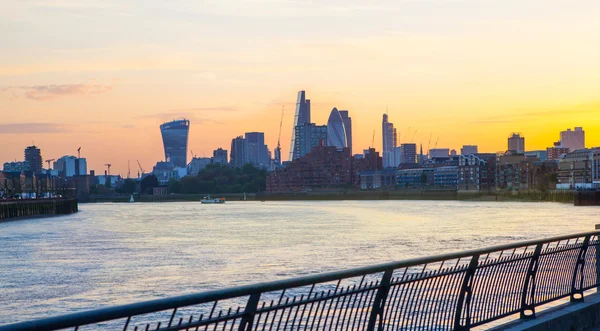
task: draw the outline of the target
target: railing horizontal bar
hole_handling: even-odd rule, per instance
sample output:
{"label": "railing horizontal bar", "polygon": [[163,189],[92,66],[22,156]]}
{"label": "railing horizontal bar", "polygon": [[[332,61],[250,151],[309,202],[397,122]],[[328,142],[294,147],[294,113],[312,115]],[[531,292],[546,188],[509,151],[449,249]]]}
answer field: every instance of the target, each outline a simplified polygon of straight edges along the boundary
{"label": "railing horizontal bar", "polygon": [[312,275],[289,279],[236,287],[168,298],[87,311],[55,317],[0,326],[0,331],[16,330],[25,331],[53,330],[66,328],[78,325],[83,325],[124,318],[131,316],[157,312],[177,308],[240,297],[261,293],[270,292],[322,283],[372,274],[382,273],[387,270],[391,270],[432,263],[469,257],[528,246],[588,236],[600,235],[600,230],[582,233],[530,240],[464,251],[387,263],[345,270]]}

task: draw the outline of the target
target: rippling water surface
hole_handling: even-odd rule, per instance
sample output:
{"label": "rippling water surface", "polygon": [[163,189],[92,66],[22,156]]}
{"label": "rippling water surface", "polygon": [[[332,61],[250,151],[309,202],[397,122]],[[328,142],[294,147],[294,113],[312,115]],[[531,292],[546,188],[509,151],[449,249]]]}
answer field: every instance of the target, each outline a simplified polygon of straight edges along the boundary
{"label": "rippling water surface", "polygon": [[15,322],[113,305],[191,293],[212,289],[297,276],[511,242],[521,240],[593,230],[595,223],[600,223],[600,208],[571,206],[566,204],[540,203],[427,201],[311,201],[307,202],[229,202],[224,205],[202,205],[198,203],[124,204],[83,204],[76,215],[0,223],[0,324]]}

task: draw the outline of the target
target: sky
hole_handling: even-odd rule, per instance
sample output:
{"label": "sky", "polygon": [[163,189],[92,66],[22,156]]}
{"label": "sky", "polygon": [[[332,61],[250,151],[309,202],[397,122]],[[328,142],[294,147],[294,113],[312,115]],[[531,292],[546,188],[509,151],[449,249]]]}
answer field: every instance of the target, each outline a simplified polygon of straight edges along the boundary
{"label": "sky", "polygon": [[172,1],[0,0],[0,162],[22,160],[24,148],[33,143],[41,148],[44,160],[76,154],[79,146],[89,168],[102,172],[106,163],[112,164],[111,173],[127,174],[129,160],[132,174],[137,174],[137,159],[146,171],[164,157],[159,124],[182,116],[191,120],[189,143],[190,154],[209,157],[218,146],[230,150],[231,139],[246,132],[262,131],[271,150],[277,146],[281,113],[284,108],[281,144],[284,159],[289,152],[297,90],[305,90],[312,103],[312,121],[325,125],[331,108],[348,109],[353,121],[354,153],[372,145],[381,150],[381,117],[386,111],[398,130],[400,143],[410,142],[459,150],[462,145],[477,144],[481,152],[497,152],[507,149],[507,138],[513,131],[524,134],[527,150],[544,149],[558,140],[560,131],[577,126],[584,126],[587,146],[600,146],[600,3],[596,0],[560,1],[492,0],[220,0]]}

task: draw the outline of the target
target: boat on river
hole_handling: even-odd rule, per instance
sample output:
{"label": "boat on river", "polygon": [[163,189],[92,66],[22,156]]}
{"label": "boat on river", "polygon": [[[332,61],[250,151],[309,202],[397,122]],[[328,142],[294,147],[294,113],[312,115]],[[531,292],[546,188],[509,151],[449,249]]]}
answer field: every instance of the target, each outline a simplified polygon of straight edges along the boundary
{"label": "boat on river", "polygon": [[225,203],[225,198],[211,198],[210,196],[206,196],[201,199],[201,203],[206,204],[218,204]]}

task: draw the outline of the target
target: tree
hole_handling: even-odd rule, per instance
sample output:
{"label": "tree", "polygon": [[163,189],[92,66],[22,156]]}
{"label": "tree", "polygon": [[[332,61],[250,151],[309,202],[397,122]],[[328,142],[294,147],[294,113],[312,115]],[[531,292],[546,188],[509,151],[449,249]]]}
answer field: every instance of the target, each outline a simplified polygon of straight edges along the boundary
{"label": "tree", "polygon": [[181,181],[176,180],[171,178],[168,184],[168,192],[171,193],[182,193],[182,185]]}
{"label": "tree", "polygon": [[156,176],[155,175],[151,175],[146,177],[141,181],[141,192],[144,193],[148,194],[152,194],[152,189],[159,186],[159,182]]}
{"label": "tree", "polygon": [[137,184],[135,180],[131,179],[125,179],[124,182],[121,187],[121,191],[126,194],[131,194],[135,193],[137,188]]}
{"label": "tree", "polygon": [[427,182],[427,176],[423,171],[420,176],[420,180],[421,186],[426,186]]}

